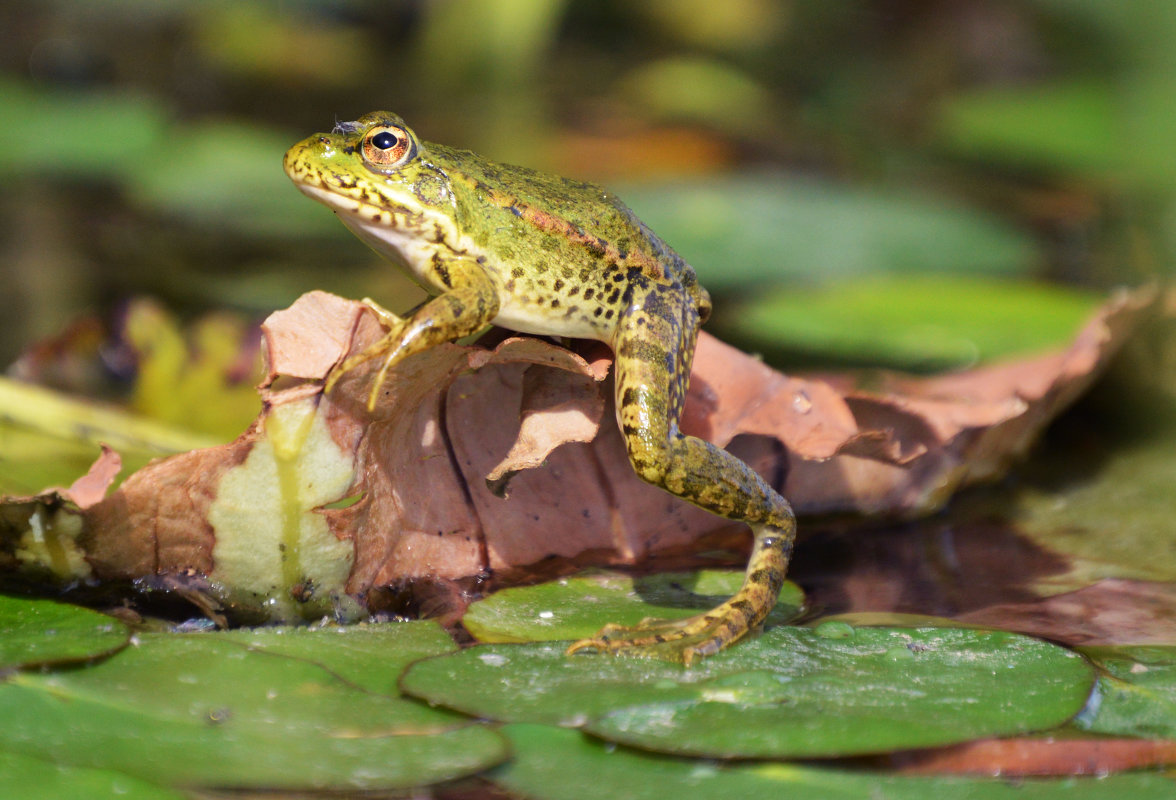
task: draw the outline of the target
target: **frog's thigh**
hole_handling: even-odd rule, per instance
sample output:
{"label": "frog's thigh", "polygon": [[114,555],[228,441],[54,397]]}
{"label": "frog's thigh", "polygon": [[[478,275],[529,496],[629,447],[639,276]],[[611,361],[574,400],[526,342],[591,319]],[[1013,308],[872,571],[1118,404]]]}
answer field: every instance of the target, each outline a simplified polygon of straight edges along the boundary
{"label": "frog's thigh", "polygon": [[674,304],[663,300],[636,308],[621,319],[616,344],[616,398],[618,419],[632,466],[641,478],[715,514],[727,518],[789,531],[794,519],[786,501],[743,461],[706,441],[680,433],[678,424],[685,399],[697,330],[697,313],[685,296]]}

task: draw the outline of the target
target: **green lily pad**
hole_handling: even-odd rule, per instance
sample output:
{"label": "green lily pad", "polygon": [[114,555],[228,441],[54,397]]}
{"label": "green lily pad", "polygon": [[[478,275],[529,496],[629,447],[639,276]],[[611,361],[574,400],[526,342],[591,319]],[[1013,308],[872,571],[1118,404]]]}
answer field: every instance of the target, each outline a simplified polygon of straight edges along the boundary
{"label": "green lily pad", "polygon": [[1176,740],[1176,646],[1118,646],[1083,648],[1083,652],[1093,660],[1100,671],[1099,680],[1091,701],[1074,723],[1081,729],[1102,734]]}
{"label": "green lily pad", "polygon": [[515,759],[488,775],[496,784],[532,799],[593,800],[604,797],[623,797],[632,800],[659,800],[665,797],[688,797],[692,800],[723,800],[734,797],[786,797],[790,800],[940,800],[1118,800],[1125,797],[1160,800],[1174,795],[1176,783],[1157,774],[1126,774],[1103,778],[1093,777],[1009,782],[1005,780],[950,777],[908,777],[780,763],[723,765],[638,752],[589,738],[574,730],[531,724],[512,724],[502,729],[511,741]]}
{"label": "green lily pad", "polygon": [[297,626],[238,629],[217,634],[221,639],[242,644],[250,650],[300,659],[317,665],[355,686],[370,692],[398,695],[397,681],[401,672],[411,663],[422,658],[453,652],[459,649],[450,636],[435,620],[373,624],[361,624],[312,628]]}
{"label": "green lily pad", "polygon": [[[474,773],[504,759],[505,743],[496,732],[452,714],[404,699],[359,689],[312,661],[251,649],[235,638],[216,634],[142,634],[138,645],[87,669],[47,673],[20,673],[0,686],[0,748],[74,766],[113,769],[168,785],[300,789],[373,790],[426,784]],[[419,641],[409,647],[419,654]]]}
{"label": "green lily pad", "polygon": [[30,82],[0,79],[0,96],[4,97],[7,143],[0,151],[0,175],[13,176],[31,175],[36,181],[44,181],[47,176],[67,176],[74,179],[95,177],[117,179],[145,155],[160,149],[166,125],[162,104],[151,98],[122,91],[75,91],[50,88]]}
{"label": "green lily pad", "polygon": [[[637,578],[619,573],[602,572],[577,576],[532,586],[505,589],[471,605],[461,621],[475,638],[483,642],[549,641],[590,637],[607,623],[634,625],[648,617],[680,619],[711,609],[737,592],[743,579],[743,572],[730,570],[705,570],[693,573],[663,573]],[[768,617],[767,625],[785,624],[797,616],[803,603],[803,591],[793,583],[786,581],[776,607]]]}
{"label": "green lily pad", "polygon": [[934,276],[860,279],[828,288],[774,290],[742,306],[726,323],[732,336],[752,347],[771,352],[778,350],[847,363],[881,365],[923,370],[965,366],[981,360],[1065,344],[1099,303],[1095,296],[1060,287],[968,277]]}
{"label": "green lily pad", "polygon": [[987,89],[958,95],[943,104],[938,127],[941,139],[949,148],[963,155],[1086,173],[1104,174],[1123,163],[1122,132],[1117,127],[1122,110],[1116,97],[1117,90],[1108,85],[1070,83],[1055,85]]}
{"label": "green lily pad", "polygon": [[1019,530],[1041,548],[1065,556],[1070,568],[1043,580],[1039,590],[1052,594],[1088,585],[1106,577],[1168,582],[1176,581],[1176,560],[1172,556],[1172,525],[1174,513],[1171,490],[1176,478],[1176,427],[1153,431],[1145,440],[1121,446],[1108,453],[1091,453],[1089,448],[1060,446],[1036,459],[1010,505]]}
{"label": "green lily pad", "polygon": [[635,213],[695,267],[702,283],[713,290],[746,290],[749,285],[804,281],[839,281],[880,274],[939,274],[945,271],[971,275],[1028,275],[1040,261],[1039,247],[1030,235],[988,213],[958,205],[948,198],[855,188],[772,173],[614,187]]}
{"label": "green lily pad", "polygon": [[949,628],[982,628],[983,626],[973,625],[952,618],[910,613],[883,611],[859,611],[825,616],[805,622],[805,627],[816,628],[838,624],[846,626],[850,631],[858,627],[911,627],[926,628],[930,627]]}
{"label": "green lily pad", "polygon": [[409,694],[477,716],[506,721],[583,726],[600,737],[667,752],[722,757],[825,757],[924,747],[1051,728],[1066,722],[1084,706],[1094,680],[1090,665],[1079,655],[1039,640],[1005,632],[958,629],[857,629],[833,630],[777,627],[688,668],[660,661],[597,655],[565,656],[561,644],[485,645],[415,663],[403,676],[400,687]]}
{"label": "green lily pad", "polygon": [[290,184],[281,167],[282,155],[300,136],[253,126],[220,121],[187,125],[169,134],[167,145],[146,157],[129,173],[132,197],[144,206],[203,224],[218,231],[231,230],[262,236],[305,235],[310,232],[342,237],[333,215],[322,213]]}
{"label": "green lily pad", "polygon": [[49,600],[14,597],[0,595],[0,671],[17,667],[37,666],[98,658],[118,650],[127,644],[131,633],[125,625],[112,617],[81,607]]}
{"label": "green lily pad", "polygon": [[70,797],[91,800],[182,800],[187,796],[170,790],[158,784],[146,782],[117,771],[96,769],[64,767],[35,757],[0,751],[0,783],[4,788],[5,800],[58,800]]}

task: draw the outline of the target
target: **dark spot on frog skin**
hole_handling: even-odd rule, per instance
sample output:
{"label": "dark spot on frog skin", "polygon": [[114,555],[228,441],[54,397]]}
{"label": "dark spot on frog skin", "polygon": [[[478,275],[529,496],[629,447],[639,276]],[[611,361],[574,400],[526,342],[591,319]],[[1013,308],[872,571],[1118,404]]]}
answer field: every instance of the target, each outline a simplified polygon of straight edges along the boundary
{"label": "dark spot on frog skin", "polygon": [[584,294],[583,296],[585,301],[591,300],[595,293],[595,289],[592,287],[588,287],[584,289]]}
{"label": "dark spot on frog skin", "polygon": [[611,292],[606,299],[606,302],[610,304],[615,304],[618,300],[620,296],[621,291],[619,287],[617,287]]}
{"label": "dark spot on frog skin", "polygon": [[562,279],[557,279],[553,285],[553,290],[558,292],[562,289],[565,284]]}

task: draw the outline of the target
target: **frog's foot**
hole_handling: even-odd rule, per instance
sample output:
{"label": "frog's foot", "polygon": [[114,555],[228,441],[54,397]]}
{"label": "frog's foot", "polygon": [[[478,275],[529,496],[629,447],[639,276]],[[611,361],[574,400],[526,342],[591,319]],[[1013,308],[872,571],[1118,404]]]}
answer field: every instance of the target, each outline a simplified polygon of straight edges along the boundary
{"label": "frog's foot", "polygon": [[367,407],[369,411],[374,409],[379,392],[389,369],[401,356],[401,345],[407,321],[382,307],[369,298],[364,298],[363,304],[375,314],[387,331],[383,337],[360,352],[347,358],[328,373],[323,392],[328,394],[345,374],[370,360],[383,357],[384,363],[372,383],[368,398]]}
{"label": "frog's foot", "polygon": [[712,654],[734,643],[760,627],[763,619],[775,601],[774,597],[764,599],[764,608],[756,608],[745,599],[737,596],[706,613],[679,620],[647,619],[632,627],[608,624],[593,637],[576,641],[566,651],[568,655],[587,649],[610,653],[666,658],[683,662],[687,666],[691,666],[698,658]]}
{"label": "frog's foot", "polygon": [[734,596],[710,611],[682,620],[645,620],[633,627],[607,625],[592,638],[576,641],[567,650],[568,655],[588,649],[604,652],[668,658],[682,661],[687,667],[700,657],[711,655],[759,629],[776,602],[783,583],[795,536],[795,526],[790,522],[784,525],[753,525],[754,543],[743,584]]}

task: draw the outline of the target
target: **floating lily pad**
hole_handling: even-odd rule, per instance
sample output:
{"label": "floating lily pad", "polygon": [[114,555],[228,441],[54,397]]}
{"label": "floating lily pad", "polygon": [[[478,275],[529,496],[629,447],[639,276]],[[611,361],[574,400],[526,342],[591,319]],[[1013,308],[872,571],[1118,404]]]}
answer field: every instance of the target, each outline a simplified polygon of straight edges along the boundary
{"label": "floating lily pad", "polygon": [[1172,556],[1172,531],[1173,509],[1171,489],[1176,478],[1176,428],[1169,426],[1151,432],[1145,440],[1118,447],[1109,453],[1092,453],[1079,447],[1060,446],[1038,458],[1027,470],[1026,478],[1009,506],[1022,533],[1045,550],[1059,554],[1069,562],[1069,569],[1042,580],[1040,590],[1051,594],[1085,586],[1107,577],[1169,582],[1176,581],[1176,560]]}
{"label": "floating lily pad", "polygon": [[944,144],[959,154],[1020,164],[1101,174],[1121,165],[1123,159],[1122,132],[1116,128],[1119,112],[1117,90],[1107,85],[1070,83],[1057,85],[986,89],[958,95],[943,103],[938,132]]}
{"label": "floating lily pad", "polygon": [[92,800],[183,800],[186,795],[169,790],[158,784],[146,782],[117,771],[96,769],[63,767],[35,757],[0,751],[0,782],[5,800],[57,800],[70,797]]}
{"label": "floating lily pad", "polygon": [[113,769],[171,785],[302,789],[371,790],[426,784],[474,773],[503,759],[506,744],[494,730],[412,701],[358,689],[312,661],[251,649],[233,638],[215,634],[179,635],[143,634],[139,644],[91,668],[43,674],[21,673],[0,686],[0,748],[75,766]]}
{"label": "floating lily pad", "polygon": [[729,331],[741,341],[767,352],[783,351],[845,363],[880,365],[922,370],[960,367],[985,359],[1064,345],[1098,304],[1094,296],[1066,288],[1020,282],[952,276],[908,277],[861,279],[829,287],[788,289],[765,293],[742,306],[726,323]]}
{"label": "floating lily pad", "polygon": [[1170,798],[1176,790],[1175,782],[1155,774],[1126,774],[1103,778],[1079,778],[1015,781],[950,777],[905,777],[791,764],[725,765],[647,754],[588,738],[577,731],[541,725],[515,724],[503,728],[511,741],[515,759],[489,774],[494,783],[532,799],[593,800],[604,797],[623,797],[632,800],[659,800],[666,797],[688,797],[692,800],[723,800],[734,797],[786,797],[790,800],[941,800],[945,798],[973,800],[1120,800],[1125,797],[1143,800]]}
{"label": "floating lily pad", "polygon": [[418,662],[407,671],[400,684],[407,693],[474,715],[505,721],[579,725],[604,738],[672,753],[725,757],[827,757],[940,745],[980,737],[1009,735],[1056,727],[1081,710],[1094,680],[1090,665],[1077,654],[1029,637],[1003,632],[956,629],[854,629],[844,625],[835,630],[777,627],[688,668],[660,661],[597,655],[565,656],[561,644],[483,645],[451,655]]}
{"label": "floating lily pad", "polygon": [[994,275],[1029,274],[1040,261],[1039,248],[1031,236],[988,212],[962,206],[946,197],[853,187],[768,173],[631,186],[612,186],[643,220],[696,268],[702,284],[712,289],[739,291],[756,284],[844,280],[879,274],[941,274],[945,272]]}
{"label": "floating lily pad", "polygon": [[1093,647],[1082,649],[1100,668],[1098,684],[1088,706],[1075,721],[1078,727],[1095,733],[1163,739],[1176,739],[1176,646],[1122,646],[1118,647]]}
{"label": "floating lily pad", "polygon": [[81,607],[49,600],[0,596],[0,670],[16,667],[35,666],[99,658],[125,646],[131,634],[125,625],[112,617]]}
{"label": "floating lily pad", "polygon": [[[289,134],[250,125],[224,122],[189,124],[169,135],[167,148],[145,155],[130,173],[131,196],[146,207],[168,212],[219,231],[232,230],[257,235],[285,235],[292,231],[338,235],[339,225],[327,214],[318,213],[289,183],[279,166],[282,153],[297,139]],[[183,152],[184,159],[174,159],[174,152]]]}
{"label": "floating lily pad", "polygon": [[4,97],[6,132],[11,139],[0,151],[0,175],[31,175],[33,180],[44,181],[48,175],[66,175],[74,179],[96,177],[117,179],[146,155],[160,149],[166,127],[164,110],[161,104],[152,98],[123,91],[100,91],[93,87],[85,92],[47,88],[31,82],[0,79],[0,94]]}
{"label": "floating lily pad", "polygon": [[281,655],[310,662],[367,691],[395,695],[399,693],[396,684],[400,673],[411,663],[422,658],[457,651],[457,645],[437,622],[430,620],[421,621],[333,626],[316,629],[298,626],[239,629],[218,634],[218,638],[242,644],[250,650]]}
{"label": "floating lily pad", "polygon": [[[743,579],[743,571],[721,570],[705,570],[693,573],[664,573],[638,578],[618,573],[599,572],[531,586],[505,589],[471,605],[463,619],[464,626],[481,642],[549,641],[590,637],[607,623],[634,625],[648,617],[680,619],[711,609],[737,592]],[[787,623],[799,613],[803,602],[803,592],[793,583],[786,581],[776,607],[768,617],[767,626]]]}

